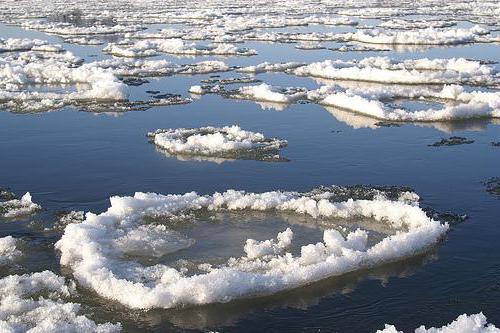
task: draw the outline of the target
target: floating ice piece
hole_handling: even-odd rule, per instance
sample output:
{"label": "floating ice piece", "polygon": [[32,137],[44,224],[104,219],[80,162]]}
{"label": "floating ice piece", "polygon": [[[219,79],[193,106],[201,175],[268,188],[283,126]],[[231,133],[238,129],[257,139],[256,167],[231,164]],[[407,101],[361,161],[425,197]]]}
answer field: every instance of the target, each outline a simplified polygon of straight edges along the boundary
{"label": "floating ice piece", "polygon": [[277,88],[263,83],[259,85],[247,86],[241,87],[235,91],[231,93],[230,97],[234,98],[277,103],[282,103],[287,104],[296,102],[301,99],[304,99],[306,95],[306,90],[299,88],[287,88],[283,89]]}
{"label": "floating ice piece", "polygon": [[386,57],[368,57],[358,62],[337,60],[335,61],[329,60],[314,63],[296,68],[293,73],[300,76],[309,76],[337,80],[348,80],[372,82],[407,84],[452,84],[465,83],[479,85],[498,83],[498,77],[495,70],[490,66],[483,64],[479,61],[469,60],[462,58],[440,59],[431,59],[425,58],[413,60],[396,61]]}
{"label": "floating ice piece", "polygon": [[109,69],[116,75],[123,76],[151,77],[158,76],[165,76],[179,74],[187,74],[191,75],[198,74],[203,74],[229,71],[230,67],[222,61],[203,61],[191,64],[180,65],[171,63],[165,60],[134,60],[121,58],[119,59],[108,59],[88,64],[93,67]]}
{"label": "floating ice piece", "polygon": [[65,279],[49,271],[20,275],[11,275],[0,279],[0,301],[2,305],[0,313],[0,329],[4,332],[68,332],[72,331],[86,333],[109,333],[121,331],[121,325],[109,323],[97,324],[83,315],[78,315],[81,305],[74,303],[66,303],[61,299],[70,297],[75,291],[74,284],[66,284]]}
{"label": "floating ice piece", "polygon": [[[132,197],[112,197],[110,209],[99,215],[88,213],[84,222],[67,226],[61,239],[56,243],[56,247],[61,253],[61,264],[69,267],[80,284],[106,298],[117,301],[131,308],[168,308],[189,304],[204,304],[218,302],[226,302],[243,297],[273,293],[309,284],[322,279],[398,260],[421,253],[438,242],[449,228],[447,223],[441,223],[428,217],[415,200],[406,195],[399,200],[390,200],[382,195],[369,199],[351,199],[339,202],[329,201],[334,198],[333,192],[315,191],[310,193],[282,192],[251,193],[230,190],[223,193],[201,196],[193,192],[182,195],[163,195],[151,193],[137,193]],[[216,266],[206,265],[206,273],[197,273],[190,276],[185,272],[160,264],[148,267],[127,259],[124,248],[113,246],[117,239],[150,222],[187,213],[199,211],[210,212],[219,210],[242,211],[279,211],[308,215],[314,218],[352,219],[360,217],[373,219],[392,231],[384,238],[374,243],[367,242],[367,231],[357,229],[343,236],[336,230],[325,230],[323,242],[303,246],[300,254],[280,253],[292,240],[291,230],[281,234],[274,240],[247,243],[247,256],[229,259],[227,263]]]}
{"label": "floating ice piece", "polygon": [[23,38],[25,39],[14,38],[10,38],[6,39],[0,38],[0,53],[4,52],[21,51],[25,51],[32,50],[50,52],[57,52],[62,51],[62,47],[59,45],[52,45],[45,41],[37,39],[31,39]]}
{"label": "floating ice piece", "polygon": [[277,63],[273,64],[268,62],[266,62],[253,66],[249,66],[237,69],[238,72],[249,73],[255,73],[255,74],[267,72],[284,72],[288,70],[291,70],[304,65],[304,64],[296,62]]}
{"label": "floating ice piece", "polygon": [[370,30],[359,30],[353,33],[338,34],[336,37],[340,40],[347,41],[353,41],[377,44],[400,44],[423,45],[448,45],[463,44],[477,42],[485,42],[489,40],[485,35],[490,34],[488,30],[477,25],[470,28],[436,29],[431,27],[424,29],[408,31],[392,31],[376,29]]}
{"label": "floating ice piece", "polygon": [[6,264],[11,262],[22,254],[22,252],[18,249],[17,248],[17,243],[16,239],[11,236],[8,236],[0,238],[0,265]]}
{"label": "floating ice piece", "polygon": [[37,204],[32,202],[32,197],[28,191],[21,199],[14,199],[2,202],[0,202],[0,217],[11,218],[18,217],[31,214],[36,211],[41,209],[41,206]]}
{"label": "floating ice piece", "polygon": [[76,26],[71,24],[58,22],[30,21],[26,21],[20,24],[24,28],[45,32],[51,34],[62,36],[98,35],[134,32],[139,31],[144,29],[144,26],[134,25],[101,25],[93,23],[92,26]]}
{"label": "floating ice piece", "polygon": [[[323,105],[336,107],[364,114],[378,119],[392,121],[414,121],[418,122],[441,121],[481,118],[500,118],[500,92],[483,92],[479,91],[465,92],[462,86],[449,85],[438,91],[428,89],[408,88],[392,88],[369,90],[351,89],[329,93],[319,101],[315,100],[325,92],[333,88],[323,87],[309,93],[309,98]],[[391,108],[380,100],[395,99],[397,98],[418,99],[437,99],[454,102],[441,108],[432,108],[416,111],[410,111],[398,108]]]}
{"label": "floating ice piece", "polygon": [[[451,323],[440,328],[435,328],[433,327],[428,329],[423,326],[415,329],[415,333],[499,333],[500,329],[496,327],[492,324],[488,324],[486,316],[482,312],[480,313],[471,315],[463,314],[459,316],[456,320]],[[402,331],[398,331],[395,326],[386,324],[384,330],[377,330],[377,333],[403,333]]]}
{"label": "floating ice piece", "polygon": [[413,19],[392,19],[387,21],[382,22],[379,26],[383,28],[397,29],[408,30],[420,29],[433,28],[445,28],[455,26],[456,22],[452,21],[432,20],[427,20],[423,19],[419,20]]}
{"label": "floating ice piece", "polygon": [[214,157],[241,158],[247,159],[270,160],[281,160],[278,154],[279,150],[287,145],[287,141],[274,138],[267,138],[260,133],[242,130],[239,126],[234,125],[220,128],[212,127],[204,127],[196,129],[173,129],[159,130],[147,134],[152,138],[155,145],[173,155],[192,155]]}
{"label": "floating ice piece", "polygon": [[239,56],[250,56],[258,53],[254,50],[229,44],[220,43],[206,46],[193,43],[187,43],[181,39],[172,39],[160,40],[156,39],[154,40],[141,40],[132,44],[123,43],[119,44],[109,43],[103,50],[103,51],[116,56],[129,57],[147,57],[156,55],[160,53],[195,56],[198,55],[216,55]]}
{"label": "floating ice piece", "polygon": [[307,50],[316,50],[325,49],[326,47],[320,43],[316,42],[301,42],[294,46],[298,49]]}

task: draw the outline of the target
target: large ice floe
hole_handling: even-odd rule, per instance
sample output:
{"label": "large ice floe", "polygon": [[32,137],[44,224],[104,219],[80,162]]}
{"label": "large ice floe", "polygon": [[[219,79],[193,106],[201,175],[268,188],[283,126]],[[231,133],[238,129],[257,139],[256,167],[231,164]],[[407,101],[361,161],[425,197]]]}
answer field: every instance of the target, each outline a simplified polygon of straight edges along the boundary
{"label": "large ice floe", "polygon": [[284,159],[279,155],[279,151],[287,145],[287,141],[275,138],[266,138],[263,134],[244,130],[238,126],[234,125],[220,128],[214,127],[206,127],[191,129],[182,128],[178,129],[161,129],[148,133],[148,136],[156,146],[170,155],[178,156],[186,158],[193,157],[200,157],[220,159],[252,159],[268,161],[283,161]]}
{"label": "large ice floe", "polygon": [[317,77],[327,79],[360,81],[399,84],[456,84],[487,85],[498,84],[500,79],[495,69],[478,61],[461,58],[441,59],[430,59],[426,58],[398,61],[385,57],[369,57],[358,61],[327,60],[295,68],[291,73],[301,76]]}
{"label": "large ice floe", "polygon": [[[177,307],[182,305],[227,302],[238,298],[269,294],[306,285],[319,280],[403,259],[423,252],[440,241],[448,229],[449,225],[429,218],[418,204],[418,197],[415,193],[402,191],[391,193],[374,190],[363,191],[356,197],[356,191],[337,187],[319,189],[308,193],[282,192],[250,193],[232,190],[211,195],[199,195],[193,192],[180,195],[164,195],[152,193],[137,193],[132,197],[112,197],[110,209],[98,215],[87,212],[84,222],[67,226],[62,237],[55,245],[61,254],[61,264],[70,268],[79,283],[106,298],[114,300],[132,308],[144,309]],[[146,267],[129,257],[131,252],[136,255],[148,256],[153,249],[155,256],[167,254],[190,245],[191,241],[180,234],[172,233],[168,220],[178,223],[191,223],[192,219],[182,219],[184,215],[210,213],[229,211],[244,213],[259,212],[279,212],[309,216],[312,222],[343,221],[347,227],[335,228],[333,224],[323,230],[323,238],[316,243],[304,244],[296,254],[287,249],[294,242],[293,227],[278,234],[277,239],[259,240],[248,239],[244,245],[245,256],[229,258],[225,263],[201,263],[197,266],[205,272],[191,272],[160,263]],[[371,219],[376,236],[368,229],[356,227],[358,221]]]}
{"label": "large ice floe", "polygon": [[41,206],[33,202],[32,199],[31,194],[28,192],[19,199],[14,198],[9,200],[4,201],[0,201],[0,217],[8,218],[12,218],[24,216],[31,214],[41,209]]}
{"label": "large ice floe", "polygon": [[56,332],[109,333],[121,331],[121,325],[112,323],[98,324],[83,315],[79,315],[80,309],[80,304],[63,301],[76,292],[74,282],[67,283],[64,278],[49,271],[21,275],[11,275],[0,279],[0,332]]}
{"label": "large ice floe", "polygon": [[[496,333],[500,332],[500,329],[494,325],[487,322],[486,316],[482,313],[469,315],[462,314],[449,324],[439,328],[432,327],[427,329],[424,325],[414,330],[415,333]],[[401,331],[397,330],[395,326],[386,324],[384,329],[376,331],[379,333],[404,333]]]}

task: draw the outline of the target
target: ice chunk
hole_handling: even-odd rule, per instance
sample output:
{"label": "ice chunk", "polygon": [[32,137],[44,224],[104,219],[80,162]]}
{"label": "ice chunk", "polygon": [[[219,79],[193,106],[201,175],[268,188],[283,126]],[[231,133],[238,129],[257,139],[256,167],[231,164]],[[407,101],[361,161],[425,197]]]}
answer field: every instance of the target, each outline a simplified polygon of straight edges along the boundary
{"label": "ice chunk", "polygon": [[0,202],[0,217],[13,218],[31,214],[36,211],[41,209],[41,206],[33,202],[31,195],[28,191],[27,193],[23,195],[21,199],[14,199],[2,202]]}
{"label": "ice chunk", "polygon": [[[486,316],[482,313],[470,315],[464,314],[460,315],[456,320],[451,323],[440,328],[432,328],[426,329],[424,325],[416,329],[415,328],[415,333],[496,333],[500,332],[500,329],[495,327],[496,326],[492,324],[488,324]],[[395,326],[386,324],[384,330],[378,330],[377,333],[403,333],[397,330]]]}
{"label": "ice chunk", "polygon": [[243,158],[269,159],[278,153],[280,149],[287,145],[287,141],[274,138],[266,138],[263,134],[249,131],[242,130],[239,126],[234,125],[220,128],[212,127],[204,127],[196,129],[185,129],[187,128],[159,130],[147,134],[159,148],[166,150],[169,154],[192,155],[218,157]]}

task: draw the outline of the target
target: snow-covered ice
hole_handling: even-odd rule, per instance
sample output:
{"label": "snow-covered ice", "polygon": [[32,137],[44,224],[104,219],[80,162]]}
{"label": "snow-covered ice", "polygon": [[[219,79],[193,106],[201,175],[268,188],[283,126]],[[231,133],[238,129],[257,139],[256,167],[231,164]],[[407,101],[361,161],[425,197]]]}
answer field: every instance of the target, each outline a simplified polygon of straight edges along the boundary
{"label": "snow-covered ice", "polygon": [[0,203],[0,217],[11,218],[19,217],[31,214],[41,209],[41,206],[33,202],[31,194],[28,192],[19,199],[13,199],[1,202]]}
{"label": "snow-covered ice", "polygon": [[[482,313],[469,315],[463,314],[458,317],[452,322],[439,328],[431,327],[433,328],[427,328],[424,326],[415,329],[415,333],[496,333],[500,332],[500,329],[493,324],[488,323],[486,316]],[[403,333],[402,331],[398,331],[395,326],[386,324],[384,330],[378,330],[377,333]]]}
{"label": "snow-covered ice", "polygon": [[79,315],[80,309],[80,304],[63,301],[76,292],[74,283],[67,283],[64,278],[49,271],[21,275],[11,275],[0,279],[0,331],[5,332],[56,332],[109,333],[121,331],[121,325],[109,323],[97,324],[84,315]]}
{"label": "snow-covered ice", "polygon": [[220,128],[214,127],[205,127],[193,129],[179,128],[181,129],[162,129],[148,133],[148,137],[152,138],[155,145],[173,155],[185,155],[230,158],[246,158],[268,160],[279,160],[279,150],[287,145],[286,140],[274,138],[266,138],[263,134],[244,130],[238,126],[234,125]]}
{"label": "snow-covered ice", "polygon": [[[112,299],[132,308],[168,308],[188,304],[203,304],[217,302],[227,302],[238,298],[271,293],[297,287],[329,277],[405,258],[422,252],[437,243],[449,228],[448,223],[441,223],[428,217],[413,198],[409,201],[407,195],[393,201],[380,194],[369,200],[359,199],[336,202],[329,201],[333,194],[328,192],[305,194],[290,192],[247,193],[242,191],[229,190],[223,193],[201,196],[193,192],[182,195],[163,195],[152,193],[137,193],[132,197],[112,197],[110,209],[99,215],[87,213],[85,222],[67,225],[63,236],[56,246],[61,253],[61,264],[70,267],[79,283],[106,298]],[[293,241],[291,229],[279,234],[276,240],[260,241],[248,240],[245,246],[247,256],[229,259],[225,264],[214,266],[205,273],[190,275],[166,265],[143,266],[137,262],[126,260],[123,255],[127,248],[121,243],[117,245],[115,240],[132,233],[145,225],[145,220],[162,217],[166,218],[199,210],[216,211],[222,210],[237,211],[282,211],[320,218],[354,219],[358,217],[372,219],[394,231],[374,244],[368,242],[368,232],[359,228],[344,235],[334,229],[325,230],[322,242],[302,246],[300,254],[294,255],[286,251],[286,246]],[[140,248],[140,239],[133,237],[132,249]]]}

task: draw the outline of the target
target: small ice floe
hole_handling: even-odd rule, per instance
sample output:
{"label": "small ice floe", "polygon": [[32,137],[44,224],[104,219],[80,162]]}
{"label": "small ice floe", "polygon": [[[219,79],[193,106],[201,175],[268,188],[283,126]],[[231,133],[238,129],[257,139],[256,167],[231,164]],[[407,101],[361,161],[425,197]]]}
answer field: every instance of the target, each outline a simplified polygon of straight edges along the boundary
{"label": "small ice floe", "polygon": [[122,25],[118,24],[114,25],[106,25],[93,22],[87,26],[79,26],[66,22],[53,22],[37,20],[31,20],[29,21],[25,21],[20,24],[23,28],[40,31],[60,36],[77,36],[100,35],[133,32],[139,31],[144,29],[144,27],[139,25]]}
{"label": "small ice floe", "polygon": [[485,185],[486,189],[487,192],[499,198],[500,198],[500,177],[494,177],[489,179],[483,183]]}
{"label": "small ice floe", "polygon": [[[469,315],[463,314],[458,317],[452,322],[439,328],[432,327],[427,329],[424,325],[421,326],[413,331],[416,333],[464,333],[499,333],[500,329],[493,324],[487,322],[486,316],[481,311],[481,313]],[[398,331],[395,326],[386,324],[384,329],[379,330],[375,333],[403,333],[402,331]]]}
{"label": "small ice floe", "polygon": [[[308,98],[312,101],[321,105],[330,106],[352,111],[385,121],[421,122],[444,121],[484,118],[500,118],[500,92],[486,92],[478,91],[466,92],[463,87],[455,85],[445,85],[440,91],[427,88],[409,87],[396,87],[360,88],[343,90],[338,88],[325,86],[308,93]],[[404,108],[392,107],[386,102],[399,98],[422,101],[437,100],[443,101],[443,106],[436,108],[431,107],[421,110],[411,111]]]}
{"label": "small ice floe", "polygon": [[11,236],[8,236],[0,238],[0,266],[3,265],[10,263],[20,256],[22,255],[22,253],[17,247],[17,240]]}
{"label": "small ice floe", "polygon": [[81,45],[91,45],[95,46],[96,45],[100,45],[104,44],[104,41],[101,40],[96,38],[80,37],[75,37],[71,38],[67,38],[63,40],[67,43]]}
{"label": "small ice floe", "polygon": [[444,21],[442,20],[413,19],[404,19],[397,18],[385,21],[379,24],[379,27],[392,29],[409,30],[421,29],[432,28],[446,28],[456,26],[456,22],[449,20]]}
{"label": "small ice floe", "polygon": [[156,39],[152,40],[142,40],[132,43],[123,42],[118,44],[112,43],[108,44],[102,51],[116,56],[137,58],[138,57],[145,57],[154,56],[163,53],[179,55],[199,56],[208,55],[244,56],[250,56],[258,54],[255,50],[237,46],[230,44],[220,43],[208,45],[198,45],[194,43],[188,43],[181,39],[169,39],[161,40]]}
{"label": "small ice floe", "polygon": [[317,42],[299,42],[295,47],[295,48],[305,50],[319,50],[327,48],[322,44]]}
{"label": "small ice floe", "polygon": [[165,60],[150,60],[136,59],[117,58],[113,59],[108,59],[92,63],[91,66],[101,68],[108,69],[116,75],[123,77],[148,77],[167,76],[179,74],[184,74],[188,75],[197,74],[202,74],[224,72],[231,70],[231,69],[228,65],[221,61],[205,61],[189,64],[174,64]]}
{"label": "small ice floe", "polygon": [[279,154],[280,150],[287,146],[287,141],[275,138],[266,138],[263,134],[249,131],[242,130],[239,126],[234,125],[220,128],[214,127],[205,127],[194,129],[188,129],[184,128],[176,129],[161,129],[147,134],[156,146],[171,155],[178,155],[182,157],[197,156],[216,158],[239,159],[252,159],[266,161],[286,161]]}
{"label": "small ice floe", "polygon": [[465,83],[475,85],[492,85],[499,82],[499,78],[494,68],[477,61],[462,58],[440,59],[430,59],[426,58],[398,61],[385,57],[370,57],[357,61],[328,60],[298,67],[292,73],[299,76],[306,76],[337,80],[346,80],[401,84],[456,84]]}
{"label": "small ice floe", "polygon": [[22,38],[24,39],[16,38],[7,38],[9,39],[0,38],[0,53],[4,52],[23,51],[28,51],[30,50],[44,52],[59,52],[63,50],[60,45],[54,45],[50,44],[46,41],[41,40],[37,39],[32,39]]}
{"label": "small ice floe", "polygon": [[[171,194],[137,193],[132,197],[112,197],[109,209],[99,215],[88,213],[84,222],[67,226],[62,237],[55,245],[61,254],[61,264],[71,269],[79,283],[91,289],[101,296],[135,309],[170,308],[184,305],[226,302],[245,297],[270,294],[307,285],[323,279],[404,259],[422,253],[439,242],[449,229],[448,223],[434,220],[418,205],[419,196],[411,192],[372,189],[367,192],[361,189],[343,190],[337,187],[328,187],[305,193],[275,191],[262,193],[250,193],[232,190],[211,195],[202,195],[192,192],[181,195]],[[348,225],[368,218],[375,234],[356,225],[338,230],[327,224],[322,239],[315,243],[301,245],[292,252],[289,248],[294,245],[293,230],[289,228],[269,239],[262,240],[248,239],[243,245],[244,255],[240,257],[233,256],[217,263],[197,263],[205,269],[190,272],[188,268],[179,270],[166,264],[144,265],[130,256],[151,255],[150,251],[159,256],[174,252],[176,257],[182,256],[182,250],[191,243],[183,236],[170,232],[169,219],[184,215],[213,214],[220,211],[247,214],[253,212],[279,212],[309,216],[313,223],[327,223],[326,221],[343,221]],[[192,228],[197,224],[191,219],[178,219],[177,228],[183,223]],[[173,239],[172,243],[163,242],[163,238]]]}
{"label": "small ice floe", "polygon": [[366,30],[359,30],[336,35],[335,39],[339,41],[353,41],[366,43],[396,45],[396,44],[421,45],[449,45],[464,44],[478,42],[487,42],[494,41],[488,38],[490,31],[477,25],[470,28],[459,28],[439,29],[431,27],[413,30],[397,31],[380,29]]}
{"label": "small ice floe", "polygon": [[12,199],[5,201],[0,201],[0,217],[8,218],[12,218],[24,216],[29,215],[41,209],[41,206],[33,202],[31,196],[28,191],[21,199]]}
{"label": "small ice floe", "polygon": [[0,279],[0,302],[2,306],[0,313],[0,326],[4,332],[75,332],[90,333],[94,332],[105,333],[112,333],[121,331],[121,325],[109,323],[98,324],[80,313],[80,304],[63,301],[76,293],[74,283],[66,283],[65,278],[48,271],[20,275],[10,275]]}
{"label": "small ice floe", "polygon": [[[259,83],[262,81],[254,77],[250,77],[246,76],[248,77],[241,77],[219,78],[215,78],[205,79],[200,82],[202,83],[212,85],[225,85],[238,84]],[[196,90],[200,91],[201,90],[197,88],[193,89]],[[192,88],[195,86],[191,87]]]}
{"label": "small ice floe", "polygon": [[453,136],[448,138],[444,138],[434,143],[429,145],[429,146],[433,147],[450,146],[462,145],[466,144],[470,144],[474,143],[474,140],[468,139],[463,137]]}
{"label": "small ice floe", "polygon": [[279,88],[273,87],[267,84],[263,83],[264,84],[257,85],[240,87],[239,89],[230,92],[229,96],[233,98],[259,101],[268,102],[289,104],[294,103],[300,100],[305,98],[307,94],[306,90],[302,88],[291,87],[287,88]]}
{"label": "small ice floe", "polygon": [[296,68],[304,65],[303,63],[293,62],[277,63],[273,63],[265,62],[257,65],[249,66],[237,69],[238,72],[255,74],[269,72],[285,72]]}

